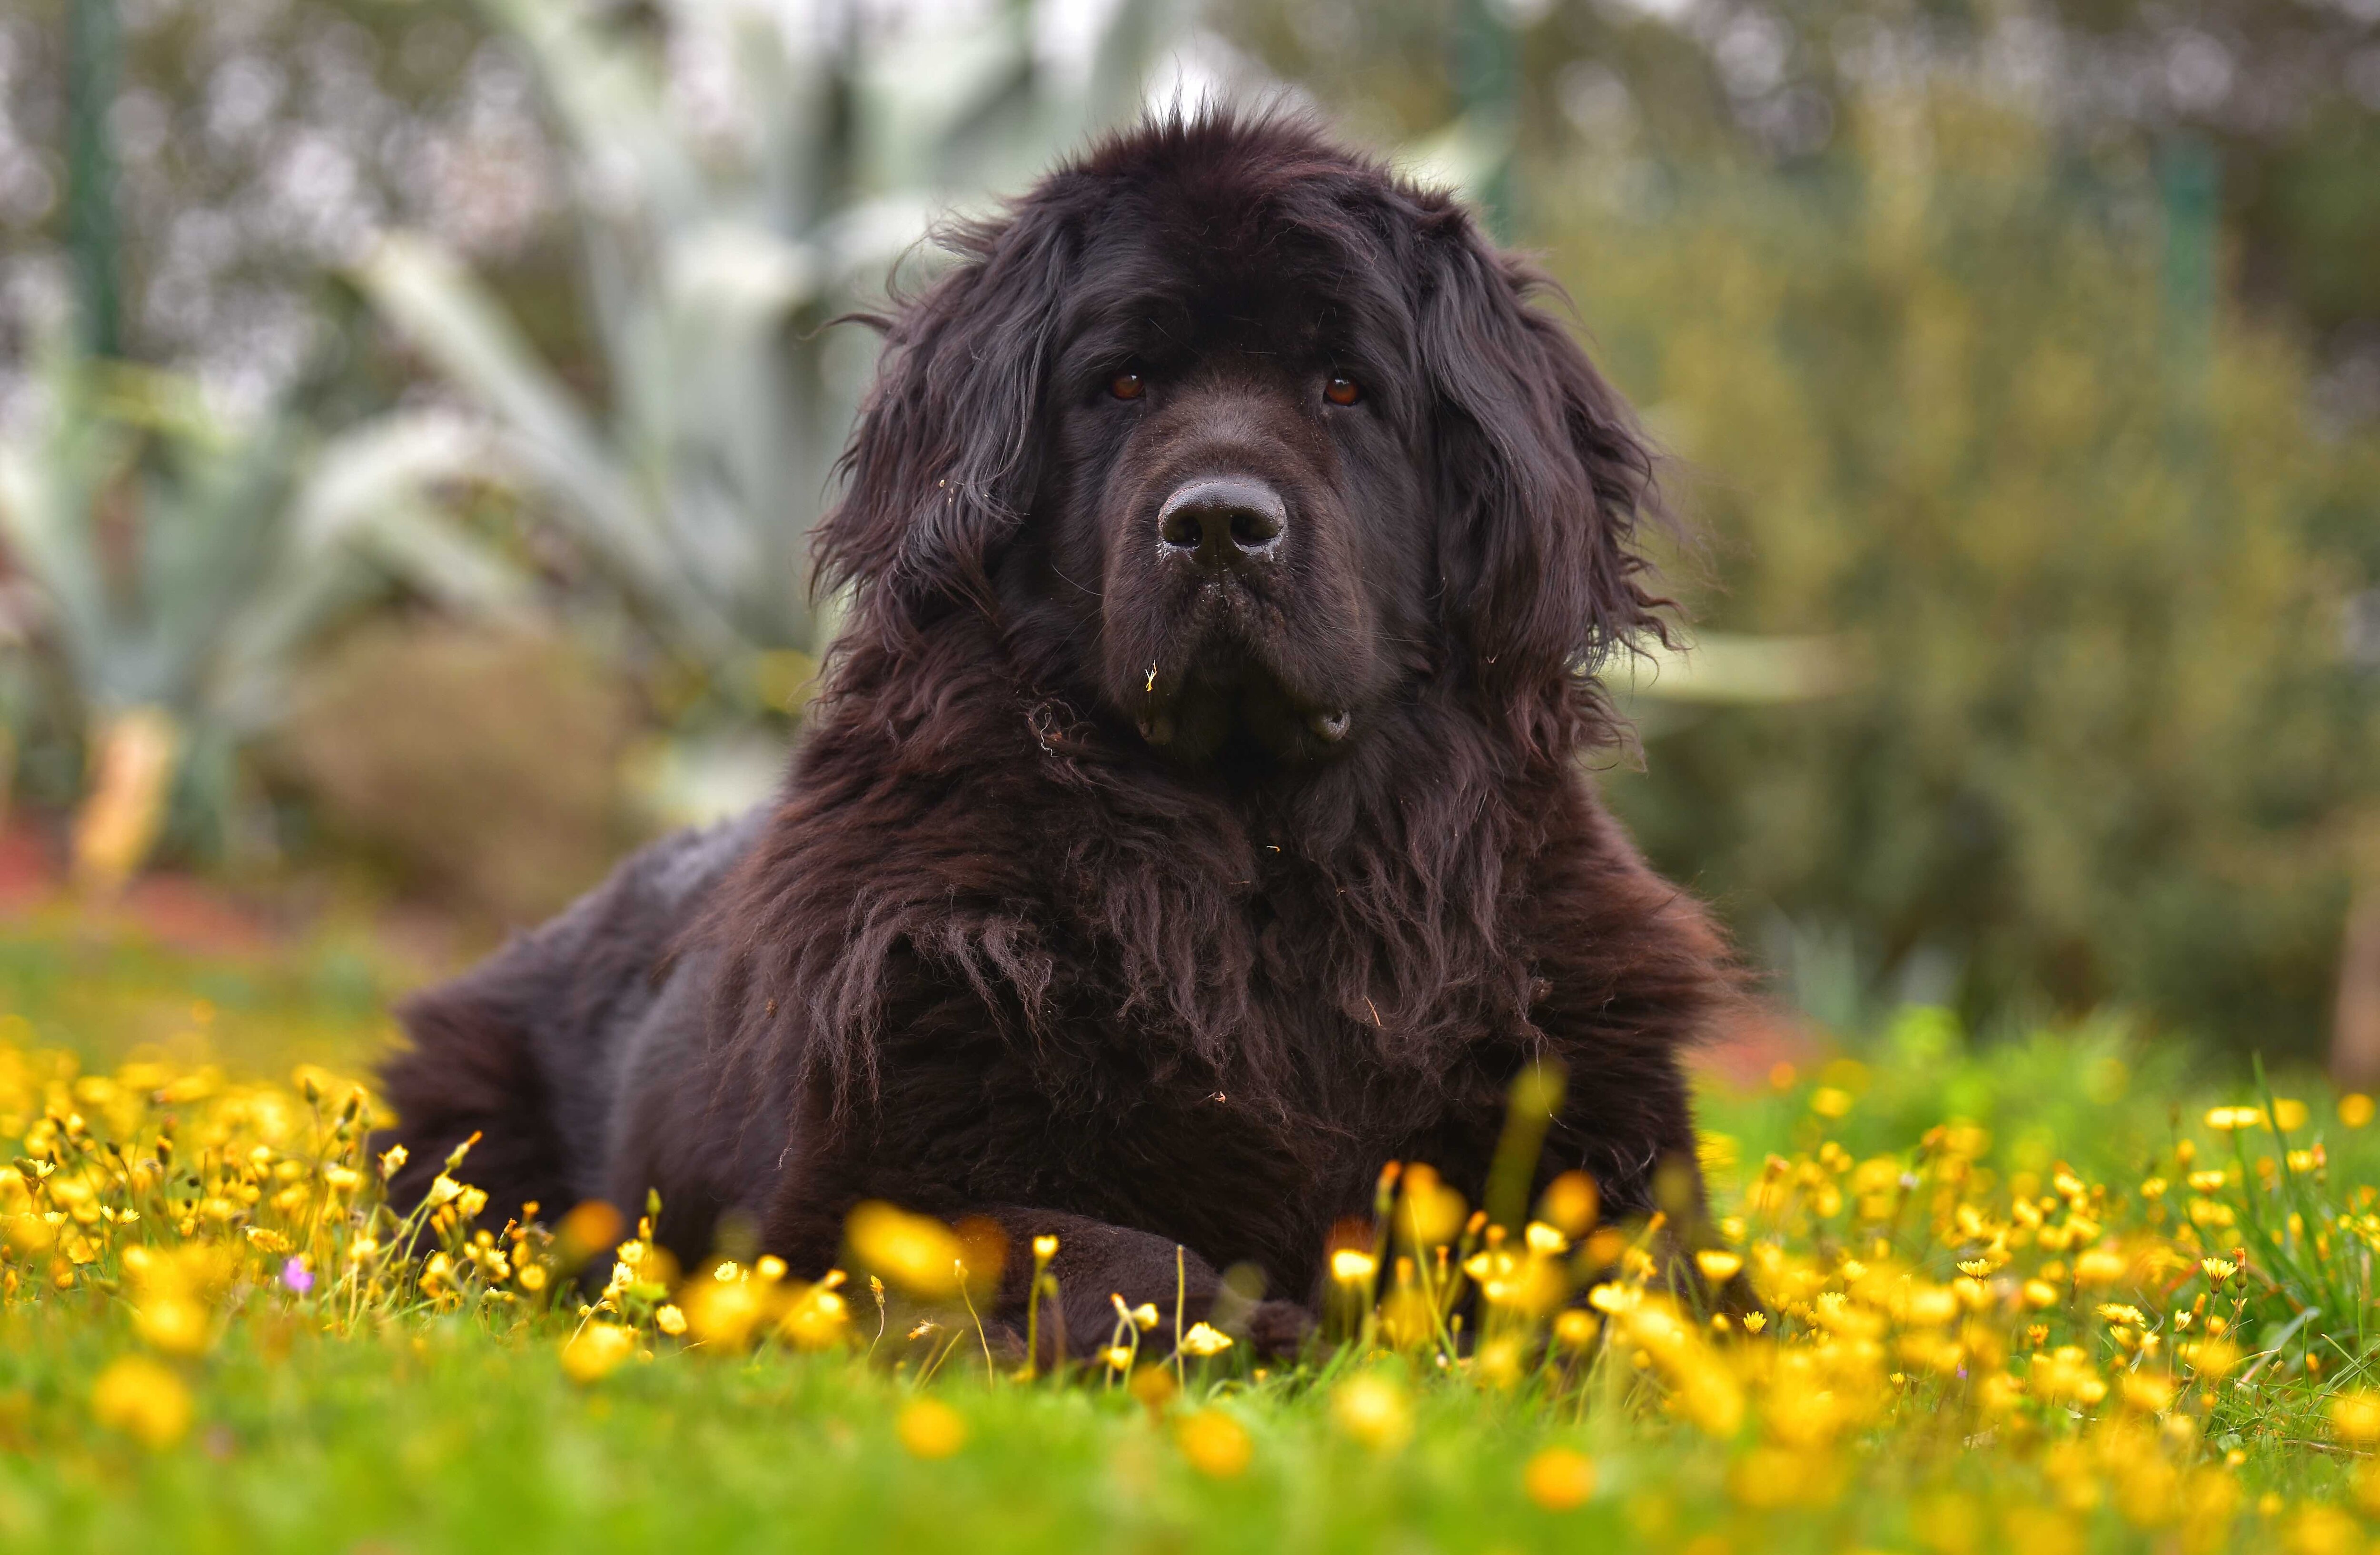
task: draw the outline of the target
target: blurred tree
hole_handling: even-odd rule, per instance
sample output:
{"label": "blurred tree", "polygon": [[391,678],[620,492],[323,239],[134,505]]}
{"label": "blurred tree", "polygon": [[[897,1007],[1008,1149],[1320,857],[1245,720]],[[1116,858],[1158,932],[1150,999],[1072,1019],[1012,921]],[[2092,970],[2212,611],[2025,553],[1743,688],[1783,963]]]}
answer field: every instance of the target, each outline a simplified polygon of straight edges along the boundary
{"label": "blurred tree", "polygon": [[753,0],[669,0],[629,14],[602,14],[567,0],[492,0],[490,9],[535,71],[565,146],[593,335],[601,344],[609,395],[591,411],[539,354],[528,336],[443,246],[413,234],[385,237],[357,271],[373,301],[438,372],[485,413],[515,465],[529,473],[556,519],[620,589],[662,660],[671,712],[707,757],[650,764],[654,774],[691,773],[660,807],[680,820],[721,803],[720,770],[755,774],[734,802],[755,801],[776,778],[778,741],[754,738],[755,719],[785,712],[824,643],[806,589],[808,529],[831,494],[832,468],[874,350],[867,331],[830,328],[839,315],[880,298],[884,276],[941,212],[985,188],[1017,188],[1089,129],[1135,110],[1172,7],[1162,0],[1127,0],[1108,11],[1072,66],[1042,57],[1034,23],[1047,7],[1009,0],[950,26],[873,27],[848,6]]}
{"label": "blurred tree", "polygon": [[523,580],[435,505],[438,485],[492,466],[482,434],[449,415],[401,412],[327,436],[289,408],[249,417],[219,413],[188,379],[89,357],[67,317],[52,323],[35,367],[35,404],[0,434],[0,560],[11,583],[0,626],[0,664],[20,694],[10,712],[63,731],[56,753],[80,752],[88,771],[58,784],[78,805],[76,870],[87,888],[110,892],[136,870],[178,810],[203,851],[217,853],[241,816],[244,747],[285,715],[296,663],[358,610],[401,592],[473,612],[504,611],[523,600]]}
{"label": "blurred tree", "polygon": [[1712,536],[1717,585],[1696,602],[1709,625],[1767,633],[1846,633],[1860,678],[1831,700],[1647,727],[1647,775],[1614,777],[1611,789],[1658,858],[1753,923],[1767,911],[1858,928],[1877,970],[1947,952],[1975,1012],[2044,995],[2072,1007],[2121,999],[2243,1043],[2308,1051],[2326,1028],[2356,823],[2380,791],[2380,687],[2341,650],[2350,601],[2380,573],[2380,454],[2367,439],[2328,437],[2311,413],[2307,361],[2285,338],[2225,310],[2193,367],[2172,343],[2202,327],[2168,261],[2177,203],[2141,161],[2071,164],[2034,120],[1940,89],[1877,94],[1854,105],[1847,153],[1792,185],[1751,171],[1658,177],[1618,163],[1570,183],[1542,228],[1611,365],[1676,455],[1682,502]]}
{"label": "blurred tree", "polygon": [[2232,277],[2244,293],[2310,328],[2365,415],[2380,408],[2380,6],[2366,0],[2058,0],[2032,6],[1970,0],[1217,0],[1212,14],[1242,45],[1381,145],[1426,141],[1473,101],[1481,61],[1498,57],[1478,30],[1479,18],[1500,31],[1515,80],[1513,206],[1527,225],[1535,187],[1583,148],[1682,168],[1730,158],[1795,174],[1823,162],[1865,93],[1937,84],[1990,99],[2031,119],[2073,156],[2135,152],[2186,132],[2221,163],[2225,225],[2241,249]]}
{"label": "blurred tree", "polygon": [[[316,408],[334,419],[375,413],[413,382],[403,362],[348,334],[335,278],[389,225],[421,227],[471,261],[577,376],[589,364],[556,214],[564,191],[528,72],[467,0],[19,0],[0,7],[0,417],[20,388],[45,300],[90,252],[105,252],[117,300],[113,354],[164,366],[196,379],[220,409],[261,410],[306,373]],[[77,91],[79,34],[102,13],[113,17],[119,70],[111,91]],[[115,173],[104,200],[84,201],[96,181],[79,173],[88,144]],[[75,238],[93,219],[113,225],[112,241],[94,247]],[[327,349],[353,346],[338,374],[322,372]]]}
{"label": "blurred tree", "polygon": [[[1502,144],[1522,241],[1550,250],[1604,345],[1681,454],[1681,503],[1714,537],[1702,625],[1751,632],[1685,665],[1645,664],[1633,679],[1651,775],[1613,785],[1665,863],[1715,893],[1805,970],[1847,1011],[1896,986],[1952,987],[1976,1013],[2009,1001],[2129,999],[2240,1040],[2312,1049],[2331,1010],[2380,1009],[2380,927],[2339,954],[2354,832],[2374,788],[2374,674],[2338,651],[2344,602],[2380,574],[2380,6],[2351,0],[2056,0],[2045,6],[1890,0],[1220,0],[1230,35],[1370,136],[1483,194],[1485,158],[1444,155],[1469,126],[1463,30],[1483,13],[1508,30],[1518,104]],[[1841,686],[1822,704],[1722,711],[1700,702]]]}

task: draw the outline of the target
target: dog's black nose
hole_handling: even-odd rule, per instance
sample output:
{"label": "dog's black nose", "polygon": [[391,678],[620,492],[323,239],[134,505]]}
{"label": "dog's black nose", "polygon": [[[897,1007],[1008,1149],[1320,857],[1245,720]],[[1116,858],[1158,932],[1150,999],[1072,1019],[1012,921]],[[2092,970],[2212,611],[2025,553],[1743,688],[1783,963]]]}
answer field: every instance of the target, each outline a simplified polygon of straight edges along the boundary
{"label": "dog's black nose", "polygon": [[1285,503],[1269,485],[1244,476],[1196,479],[1176,490],[1163,504],[1159,517],[1160,535],[1165,545],[1193,555],[1203,565],[1220,570],[1271,554],[1287,525]]}

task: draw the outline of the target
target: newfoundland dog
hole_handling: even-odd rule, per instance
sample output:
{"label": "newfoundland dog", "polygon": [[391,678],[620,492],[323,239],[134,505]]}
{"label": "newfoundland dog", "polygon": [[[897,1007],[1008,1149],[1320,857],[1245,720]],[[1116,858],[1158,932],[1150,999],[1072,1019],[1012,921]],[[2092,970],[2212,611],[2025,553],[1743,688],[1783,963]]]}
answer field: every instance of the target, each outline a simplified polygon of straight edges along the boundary
{"label": "newfoundland dog", "polygon": [[1105,1334],[1111,1294],[1172,1306],[1181,1245],[1193,1318],[1208,1312],[1228,1265],[1255,1265],[1275,1297],[1239,1316],[1268,1346],[1293,1341],[1320,1289],[1331,1227],[1367,1211],[1384,1162],[1426,1161],[1478,1201],[1519,1071],[1549,1061],[1568,1077],[1537,1177],[1584,1168],[1613,1216],[1647,1213],[1660,1172],[1700,1203],[1682,1051],[1735,996],[1725,950],[1699,908],[1646,868],[1582,771],[1616,731],[1594,671],[1660,619],[1636,542],[1653,464],[1625,405],[1536,297],[1543,279],[1492,246],[1465,210],[1295,121],[1213,114],[1143,125],[1061,168],[999,216],[952,232],[955,266],[880,320],[885,350],[844,458],[846,491],[816,536],[820,586],[849,590],[849,613],[781,797],[746,819],[650,846],[564,915],[403,1012],[412,1042],[384,1076],[411,1159],[394,1191],[416,1199],[453,1145],[480,1133],[463,1175],[489,1192],[488,1217],[601,1198],[631,1213],[659,1192],[662,1242],[693,1260],[725,1229],[814,1276],[836,1258],[847,1211],[864,1198],[998,1222],[1013,1252],[998,1300],[1022,1314],[1032,1236],[1054,1233],[1066,1330]]}

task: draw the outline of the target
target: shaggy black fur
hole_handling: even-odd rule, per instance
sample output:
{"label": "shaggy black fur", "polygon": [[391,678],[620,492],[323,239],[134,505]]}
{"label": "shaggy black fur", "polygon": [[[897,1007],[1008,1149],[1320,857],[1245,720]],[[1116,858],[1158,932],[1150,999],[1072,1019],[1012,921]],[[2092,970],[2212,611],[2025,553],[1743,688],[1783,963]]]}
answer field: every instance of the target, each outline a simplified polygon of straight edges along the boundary
{"label": "shaggy black fur", "polygon": [[883,363],[847,453],[848,493],[817,537],[823,585],[854,589],[848,622],[783,798],[764,815],[647,850],[569,914],[405,1012],[415,1046],[387,1070],[416,1190],[458,1137],[484,1132],[466,1174],[492,1194],[491,1214],[600,1196],[631,1210],[659,1188],[665,1242],[698,1257],[731,1211],[802,1271],[822,1270],[857,1199],[999,1221],[1013,1245],[1054,1230],[1072,1333],[1103,1334],[1110,1294],[1171,1302],[1175,1243],[1188,1248],[1194,1315],[1229,1264],[1257,1265],[1280,1296],[1251,1319],[1267,1343],[1299,1332],[1333,1222],[1363,1212],[1385,1160],[1426,1160],[1477,1200],[1516,1071],[1548,1057],[1569,1075],[1540,1175],[1583,1166],[1619,1215],[1647,1211],[1661,1164],[1692,1180],[1693,1136],[1679,1054],[1734,996],[1723,948],[1696,906],[1647,869],[1581,773],[1614,732],[1592,670],[1631,637],[1662,630],[1633,543],[1653,467],[1624,405],[1533,296],[1541,279],[1486,242],[1463,210],[1291,121],[1214,115],[1145,125],[1054,174],[1003,215],[952,233],[956,267],[886,319]]}

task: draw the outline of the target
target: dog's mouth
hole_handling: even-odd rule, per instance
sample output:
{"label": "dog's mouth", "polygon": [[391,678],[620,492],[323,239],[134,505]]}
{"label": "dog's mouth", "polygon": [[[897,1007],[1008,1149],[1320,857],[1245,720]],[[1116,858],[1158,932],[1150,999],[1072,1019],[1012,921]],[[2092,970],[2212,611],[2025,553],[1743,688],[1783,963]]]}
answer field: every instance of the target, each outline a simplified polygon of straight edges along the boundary
{"label": "dog's mouth", "polygon": [[1149,747],[1176,765],[1215,767],[1249,776],[1330,760],[1362,740],[1374,657],[1361,591],[1333,561],[1326,506],[1281,500],[1269,483],[1217,477],[1183,481],[1160,512],[1155,547],[1148,547],[1141,505],[1135,504],[1110,560],[1101,628],[1109,697]]}
{"label": "dog's mouth", "polygon": [[1274,763],[1304,763],[1325,759],[1347,748],[1358,728],[1354,708],[1295,692],[1258,656],[1240,648],[1211,643],[1172,675],[1160,664],[1150,665],[1134,711],[1141,738],[1176,762],[1198,763],[1265,760]]}

